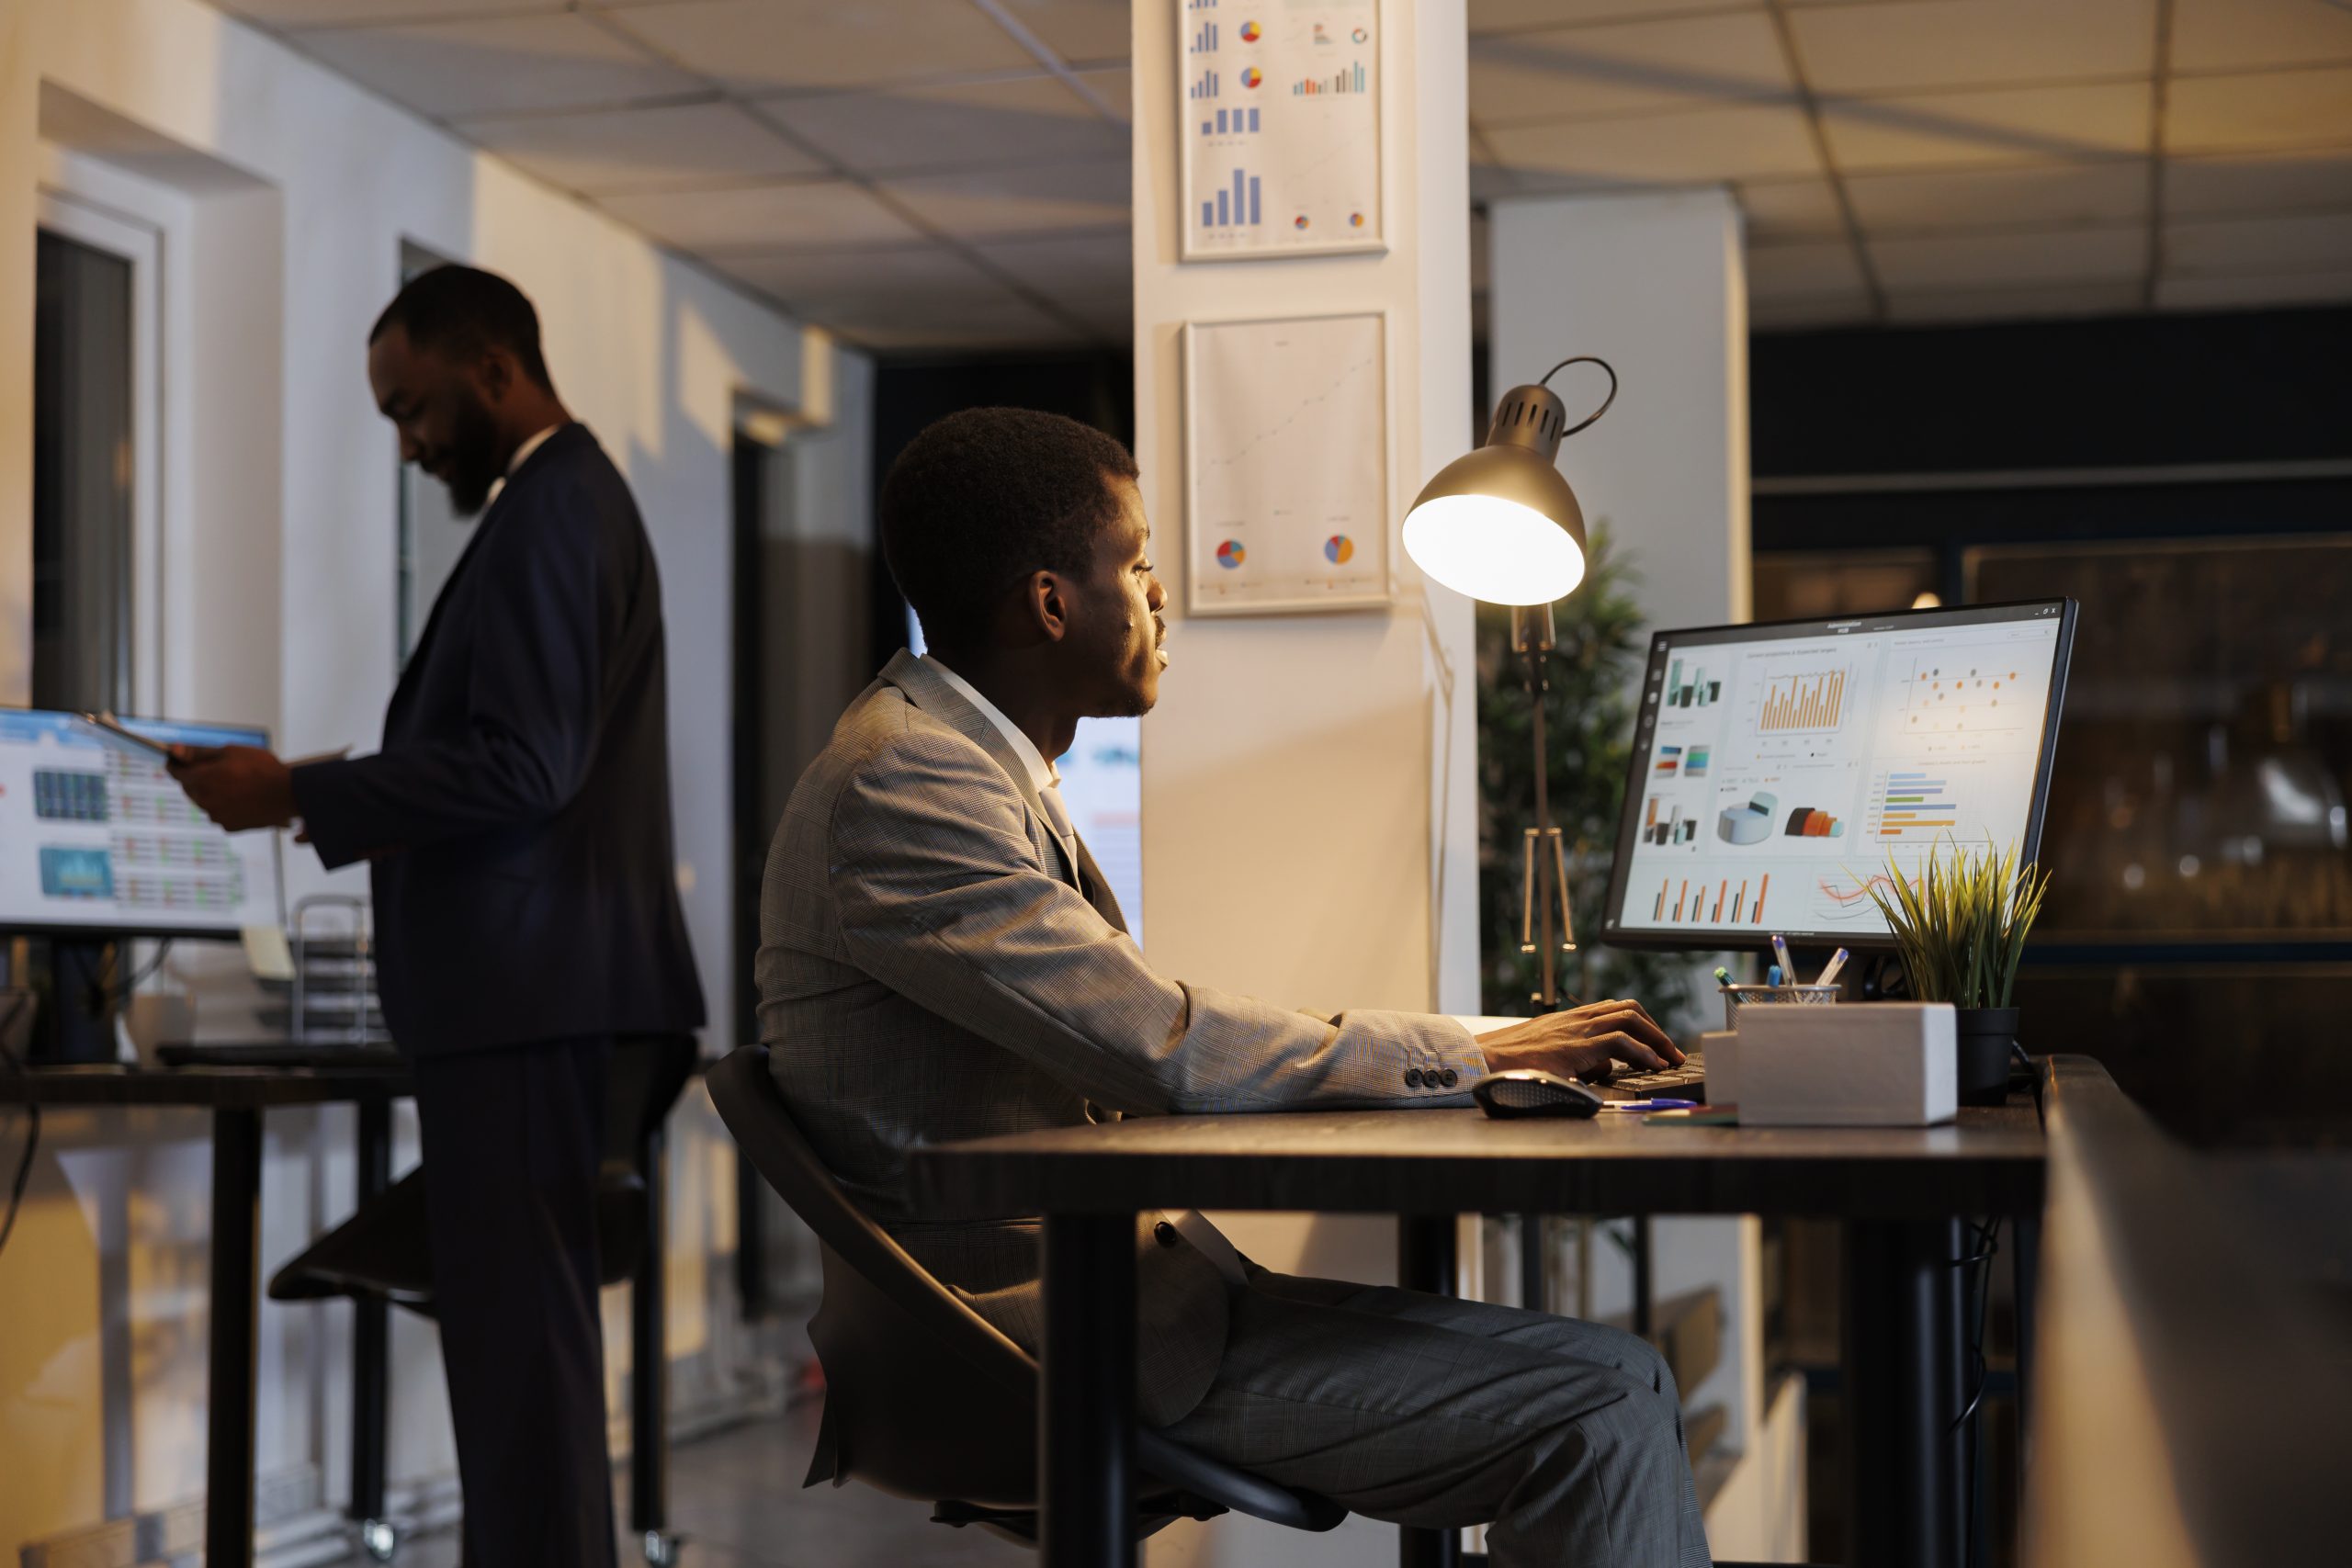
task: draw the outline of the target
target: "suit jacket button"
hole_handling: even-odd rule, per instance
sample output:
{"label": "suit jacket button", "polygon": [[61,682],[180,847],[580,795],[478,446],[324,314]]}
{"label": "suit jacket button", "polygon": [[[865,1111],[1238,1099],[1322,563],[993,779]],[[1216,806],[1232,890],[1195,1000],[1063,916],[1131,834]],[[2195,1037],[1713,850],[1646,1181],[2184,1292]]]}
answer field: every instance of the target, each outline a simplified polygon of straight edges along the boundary
{"label": "suit jacket button", "polygon": [[1404,1075],[1404,1081],[1408,1088],[1419,1089],[1423,1082],[1423,1074],[1419,1068],[1408,1068]]}
{"label": "suit jacket button", "polygon": [[1443,1070],[1440,1077],[1440,1081],[1443,1088],[1451,1089],[1456,1086],[1459,1076],[1457,1070],[1448,1068]]}
{"label": "suit jacket button", "polygon": [[1169,1221],[1163,1220],[1157,1223],[1154,1228],[1154,1235],[1158,1242],[1165,1247],[1174,1247],[1179,1244],[1180,1234],[1175,1226]]}

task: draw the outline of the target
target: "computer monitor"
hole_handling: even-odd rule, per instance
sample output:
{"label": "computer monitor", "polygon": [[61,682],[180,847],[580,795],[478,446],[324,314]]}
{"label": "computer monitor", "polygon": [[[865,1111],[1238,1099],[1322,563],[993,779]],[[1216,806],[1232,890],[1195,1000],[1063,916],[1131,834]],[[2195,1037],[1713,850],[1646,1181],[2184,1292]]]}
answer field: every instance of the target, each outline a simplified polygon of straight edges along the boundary
{"label": "computer monitor", "polygon": [[[0,710],[0,931],[61,934],[235,937],[244,927],[283,924],[278,836],[274,830],[229,834],[209,822],[156,761],[107,739],[74,715],[38,710]],[[124,718],[123,727],[158,741],[201,746],[268,744],[267,732],[257,728]]]}
{"label": "computer monitor", "polygon": [[1601,936],[1609,944],[1710,950],[1766,947],[1776,931],[1792,942],[1885,949],[1893,941],[1869,890],[1898,870],[1915,875],[1933,846],[2018,848],[2023,860],[2037,855],[2077,608],[2069,599],[1656,633],[1647,664]]}

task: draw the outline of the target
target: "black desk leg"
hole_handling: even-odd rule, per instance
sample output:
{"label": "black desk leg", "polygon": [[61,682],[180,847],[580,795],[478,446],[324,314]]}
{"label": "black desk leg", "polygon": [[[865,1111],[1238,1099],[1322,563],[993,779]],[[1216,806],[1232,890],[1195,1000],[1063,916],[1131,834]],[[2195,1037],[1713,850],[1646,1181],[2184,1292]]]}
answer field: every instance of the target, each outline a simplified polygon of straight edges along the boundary
{"label": "black desk leg", "polygon": [[738,1231],[735,1268],[740,1314],[745,1324],[763,1321],[770,1312],[767,1268],[765,1186],[755,1167],[738,1148],[735,1158],[737,1225]]}
{"label": "black desk leg", "polygon": [[254,1376],[258,1282],[258,1207],[261,1169],[261,1112],[254,1109],[219,1108],[214,1112],[212,1175],[206,1539],[207,1568],[249,1568],[253,1561],[255,1504]]}
{"label": "black desk leg", "polygon": [[1854,1221],[1847,1224],[1843,1325],[1845,1427],[1849,1493],[1847,1561],[1858,1563],[1901,1563],[1920,1568],[1957,1568],[1962,1562],[1966,1498],[1962,1435],[1956,1428],[1965,1382],[1960,1222]]}
{"label": "black desk leg", "polygon": [[631,1281],[631,1531],[639,1539],[646,1561],[655,1568],[667,1568],[677,1561],[678,1544],[666,1529],[667,1431],[666,1321],[664,1290],[666,1272],[666,1215],[665,1128],[659,1121],[645,1133],[639,1148],[639,1167],[645,1185],[644,1245]]}
{"label": "black desk leg", "polygon": [[[389,1561],[397,1537],[386,1515],[386,1491],[389,1376],[389,1303],[383,1297],[363,1292],[354,1296],[350,1493],[347,1516],[356,1526],[361,1546],[375,1561]],[[390,1102],[376,1097],[356,1102],[356,1167],[357,1207],[363,1209],[388,1190],[390,1171]]]}
{"label": "black desk leg", "polygon": [[[1442,1296],[1453,1296],[1457,1267],[1456,1216],[1445,1214],[1400,1216],[1398,1234],[1398,1282],[1403,1288]],[[1460,1562],[1460,1531],[1406,1528],[1399,1528],[1401,1568],[1454,1568]]]}
{"label": "black desk leg", "polygon": [[1044,1228],[1044,1345],[1038,1468],[1041,1485],[1041,1568],[1133,1568],[1136,1562],[1135,1393],[1136,1363],[1134,1216],[1116,1213],[1104,1215],[1047,1215]]}
{"label": "black desk leg", "polygon": [[2041,1220],[2039,1212],[2012,1217],[2012,1237],[2016,1324],[2016,1357],[2017,1482],[2020,1529],[2024,1516],[2023,1504],[2033,1430],[2031,1421],[2037,1323],[2036,1318]]}

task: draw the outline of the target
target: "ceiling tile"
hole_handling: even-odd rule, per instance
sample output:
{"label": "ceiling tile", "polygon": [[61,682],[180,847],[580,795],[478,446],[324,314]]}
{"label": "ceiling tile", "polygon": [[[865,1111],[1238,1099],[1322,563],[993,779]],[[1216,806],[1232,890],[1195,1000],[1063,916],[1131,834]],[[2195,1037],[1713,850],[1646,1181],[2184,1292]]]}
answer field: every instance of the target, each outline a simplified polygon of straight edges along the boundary
{"label": "ceiling tile", "polygon": [[1058,297],[1132,294],[1132,231],[1125,227],[1067,234],[1020,238],[978,243],[974,248],[986,259],[1031,286]]}
{"label": "ceiling tile", "polygon": [[2099,315],[2137,312],[2143,304],[2143,289],[2137,283],[2107,283],[1893,294],[1888,299],[1888,319],[1896,322],[2010,321],[2037,318]]}
{"label": "ceiling tile", "polygon": [[1840,236],[1845,223],[1832,186],[1826,178],[1811,176],[1794,179],[1756,180],[1741,183],[1736,193],[1746,219],[1746,233],[1751,243],[1768,243]]}
{"label": "ceiling tile", "polygon": [[2335,67],[2173,80],[2167,87],[2165,145],[2174,153],[2352,143],[2352,68]]}
{"label": "ceiling tile", "polygon": [[2169,62],[2175,72],[2224,71],[2272,66],[2302,66],[2327,61],[2352,62],[2352,12],[2326,0],[2174,0]]}
{"label": "ceiling tile", "polygon": [[2124,159],[2092,164],[2047,164],[1934,172],[1849,175],[1846,185],[1860,224],[1871,233],[2024,226],[2057,227],[2144,219],[2149,209],[2150,164],[2146,159]]}
{"label": "ceiling tile", "polygon": [[1469,92],[1484,125],[1654,112],[1738,100],[1792,97],[1793,86],[1768,17],[1758,10],[1657,21],[1601,25],[1473,40],[1469,47]]}
{"label": "ceiling tile", "polygon": [[1913,0],[1906,4],[1809,8],[1788,18],[1809,85],[1824,95],[1912,93],[1939,89],[2148,74],[2153,68],[2155,0]]}
{"label": "ceiling tile", "polygon": [[701,183],[748,181],[820,172],[821,165],[741,108],[729,104],[706,104],[469,121],[460,128],[468,138],[549,182],[571,190],[599,194]]}
{"label": "ceiling tile", "polygon": [[1002,0],[1005,10],[1066,61],[1126,60],[1131,54],[1131,6],[1127,0]]}
{"label": "ceiling tile", "polygon": [[1474,37],[1485,33],[1668,16],[1682,16],[1700,12],[1763,9],[1763,0],[1470,0],[1467,8],[1469,30]]}
{"label": "ceiling tile", "polygon": [[2143,83],[1993,90],[1871,99],[1837,99],[1823,103],[1824,123],[1834,160],[1845,171],[2021,162],[2032,159],[2074,160],[2145,151],[2149,141],[2151,89]]}
{"label": "ceiling tile", "polygon": [[1748,323],[1752,331],[1797,331],[1867,323],[1875,318],[1869,295],[1859,288],[1831,295],[1773,300],[1750,300],[1748,310]]}
{"label": "ceiling tile", "polygon": [[573,8],[569,0],[212,0],[222,9],[279,29],[347,25],[496,15],[550,14]]}
{"label": "ceiling tile", "polygon": [[890,0],[889,5],[836,0],[684,0],[678,3],[609,11],[610,20],[684,63],[744,93],[875,85],[931,78],[1038,69],[1036,59],[968,0]]}
{"label": "ceiling tile", "polygon": [[575,14],[460,21],[317,33],[305,38],[304,49],[337,71],[429,117],[442,118],[595,107],[689,92],[701,85]]}
{"label": "ceiling tile", "polygon": [[1032,164],[889,181],[884,187],[937,229],[962,237],[981,237],[1101,227],[1130,221],[1129,164],[1124,160],[1070,164]]}
{"label": "ceiling tile", "polygon": [[1818,163],[1802,114],[1792,106],[1742,105],[1677,114],[1489,130],[1488,140],[1511,168],[1577,176],[1597,184],[1636,184],[1818,174]]}
{"label": "ceiling tile", "polygon": [[891,290],[918,291],[967,286],[986,276],[967,257],[939,243],[927,242],[911,245],[812,251],[748,252],[714,258],[713,265],[761,291],[791,302],[829,295],[842,297]]}
{"label": "ceiling tile", "polygon": [[621,220],[661,240],[689,250],[816,248],[877,244],[921,238],[921,232],[860,186],[843,181],[751,186],[733,189],[638,193],[603,197],[599,204]]}
{"label": "ceiling tile", "polygon": [[1842,240],[1773,245],[1750,245],[1746,252],[1746,276],[1750,300],[1814,298],[1851,293],[1865,288],[1865,280],[1852,247]]}
{"label": "ceiling tile", "polygon": [[1125,157],[1130,139],[1125,126],[1106,122],[1069,87],[1052,76],[766,101],[757,110],[854,171],[868,173],[998,164],[1026,161]]}
{"label": "ceiling tile", "polygon": [[1866,240],[1875,270],[1889,291],[1950,291],[2088,282],[2126,282],[2144,276],[2148,262],[2148,236],[2143,227],[2122,227],[1992,233],[1962,233],[1928,237]]}
{"label": "ceiling tile", "polygon": [[2166,223],[2163,238],[2163,273],[2167,276],[2210,274],[2278,273],[2321,270],[2352,264],[2352,213],[2319,213],[2303,215]]}
{"label": "ceiling tile", "polygon": [[2300,208],[2352,207],[2352,147],[2297,152],[2178,157],[2166,160],[2165,181],[2165,211],[2175,217],[2291,210]]}
{"label": "ceiling tile", "polygon": [[2165,310],[2209,310],[2282,307],[2352,301],[2352,268],[2314,272],[2251,276],[2161,279],[2156,291],[2156,305]]}

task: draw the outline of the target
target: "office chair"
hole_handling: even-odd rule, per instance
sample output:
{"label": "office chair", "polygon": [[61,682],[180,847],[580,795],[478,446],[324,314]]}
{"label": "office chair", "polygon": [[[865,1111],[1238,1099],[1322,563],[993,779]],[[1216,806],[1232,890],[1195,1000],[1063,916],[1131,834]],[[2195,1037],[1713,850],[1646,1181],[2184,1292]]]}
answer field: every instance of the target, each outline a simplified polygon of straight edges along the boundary
{"label": "office chair", "polygon": [[[678,1544],[666,1529],[665,1367],[658,1351],[664,1339],[659,1248],[662,1128],[695,1066],[697,1045],[691,1035],[628,1037],[616,1041],[607,1073],[604,1147],[595,1198],[601,1284],[633,1282],[630,1532],[640,1537],[650,1563],[675,1562]],[[320,1237],[275,1273],[267,1290],[273,1301],[349,1299],[396,1304],[427,1317],[435,1314],[423,1168],[419,1167],[360,1206],[347,1221]],[[389,1561],[398,1547],[398,1532],[384,1516],[385,1385],[379,1328],[376,1365],[355,1365],[355,1384],[372,1384],[373,1397],[354,1393],[353,1517],[364,1550],[377,1561]]]}
{"label": "office chair", "polygon": [[[434,1312],[423,1166],[417,1167],[280,1268],[269,1281],[268,1295],[278,1302],[374,1295],[429,1317]],[[695,1046],[690,1036],[658,1036],[616,1042],[607,1077],[605,1146],[596,1196],[601,1284],[626,1283],[635,1271],[648,1232],[646,1174],[639,1168],[645,1132],[665,1119],[692,1071]]]}
{"label": "office chair", "polygon": [[[804,1485],[856,1479],[888,1494],[934,1503],[933,1520],[955,1527],[974,1524],[1028,1545],[1036,1541],[1035,1433],[1038,1367],[1030,1356],[944,1287],[846,1197],[797,1127],[771,1074],[766,1047],[747,1044],[710,1069],[707,1082],[713,1102],[747,1158],[820,1238],[824,1295],[808,1328],[825,1374],[826,1400],[816,1453]],[[1302,1530],[1329,1531],[1347,1516],[1343,1507],[1200,1455],[1148,1428],[1137,1429],[1138,1536],[1149,1534],[1178,1517],[1208,1518],[1232,1510]]]}

